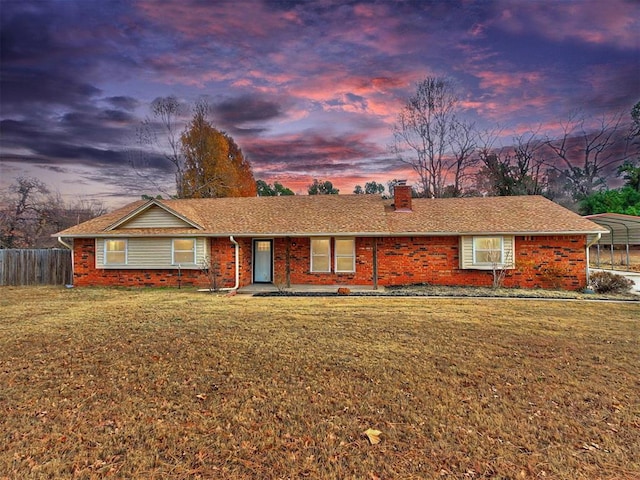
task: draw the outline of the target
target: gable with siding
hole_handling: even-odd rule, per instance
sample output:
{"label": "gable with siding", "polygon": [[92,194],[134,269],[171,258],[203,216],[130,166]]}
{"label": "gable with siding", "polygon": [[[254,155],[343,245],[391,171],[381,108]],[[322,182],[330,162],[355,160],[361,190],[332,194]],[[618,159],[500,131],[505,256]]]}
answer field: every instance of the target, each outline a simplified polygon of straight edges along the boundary
{"label": "gable with siding", "polygon": [[193,226],[175,215],[155,205],[135,216],[121,225],[116,228],[118,229],[155,228],[194,228]]}

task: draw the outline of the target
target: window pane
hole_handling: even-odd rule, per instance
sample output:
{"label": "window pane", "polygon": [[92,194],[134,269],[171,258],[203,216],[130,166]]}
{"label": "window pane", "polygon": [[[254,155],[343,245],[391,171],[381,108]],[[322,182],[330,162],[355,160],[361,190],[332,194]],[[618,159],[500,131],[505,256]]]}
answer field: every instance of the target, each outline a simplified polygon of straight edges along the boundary
{"label": "window pane", "polygon": [[125,251],[125,243],[127,243],[123,240],[107,240],[106,243],[106,250],[109,251],[118,251],[122,252]]}
{"label": "window pane", "polygon": [[311,272],[329,272],[331,267],[330,262],[330,240],[326,238],[319,238],[311,239]]}
{"label": "window pane", "polygon": [[105,258],[104,260],[105,264],[126,264],[126,247],[127,243],[126,240],[105,240]]}
{"label": "window pane", "polygon": [[107,251],[106,258],[106,263],[109,264],[124,264],[125,262],[126,256],[125,252],[121,252]]}
{"label": "window pane", "polygon": [[256,249],[257,251],[266,252],[270,251],[270,247],[271,245],[269,241],[259,241],[257,242],[256,243]]}
{"label": "window pane", "polygon": [[352,256],[354,252],[354,239],[336,239],[335,241],[336,255],[341,256]]}
{"label": "window pane", "polygon": [[479,250],[492,250],[501,249],[501,239],[498,237],[478,237],[474,238],[475,248]]}
{"label": "window pane", "polygon": [[486,251],[478,251],[480,252],[476,252],[476,262],[479,263],[499,263],[499,257],[497,260],[495,255],[492,255],[492,252]]}
{"label": "window pane", "polygon": [[336,257],[336,271],[349,272],[354,271],[354,261],[353,257]]}
{"label": "window pane", "polygon": [[193,252],[174,252],[174,263],[178,264],[193,263],[194,261],[194,257]]}
{"label": "window pane", "polygon": [[319,272],[328,272],[330,268],[329,261],[329,256],[314,256],[312,259],[312,271]]}
{"label": "window pane", "polygon": [[502,253],[502,237],[474,237],[473,242],[475,263],[480,264],[500,264],[503,262]]}
{"label": "window pane", "polygon": [[329,253],[329,239],[311,239],[311,249],[312,255],[319,255],[317,254],[328,255]]}
{"label": "window pane", "polygon": [[174,250],[177,251],[185,251],[190,250],[191,252],[194,248],[194,242],[196,242],[192,239],[177,239],[175,240],[174,241]]}

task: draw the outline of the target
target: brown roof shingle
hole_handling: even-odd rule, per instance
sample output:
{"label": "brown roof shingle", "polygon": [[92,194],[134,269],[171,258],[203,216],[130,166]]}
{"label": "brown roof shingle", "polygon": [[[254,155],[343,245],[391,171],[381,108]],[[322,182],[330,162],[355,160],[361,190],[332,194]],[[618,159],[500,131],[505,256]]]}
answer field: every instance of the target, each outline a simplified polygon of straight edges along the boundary
{"label": "brown roof shingle", "polygon": [[78,225],[57,234],[63,237],[78,237],[124,235],[228,235],[245,236],[322,235],[341,234],[385,236],[402,234],[427,235],[447,235],[493,233],[547,234],[562,233],[588,233],[605,232],[603,228],[558,205],[543,197],[536,196],[435,199],[413,199],[411,212],[394,212],[391,200],[384,200],[376,195],[320,195],[314,196],[252,197],[234,198],[168,200],[156,201],[204,228],[202,230],[183,228],[123,229],[107,230],[109,226],[143,206],[145,201],[135,202],[113,212]]}

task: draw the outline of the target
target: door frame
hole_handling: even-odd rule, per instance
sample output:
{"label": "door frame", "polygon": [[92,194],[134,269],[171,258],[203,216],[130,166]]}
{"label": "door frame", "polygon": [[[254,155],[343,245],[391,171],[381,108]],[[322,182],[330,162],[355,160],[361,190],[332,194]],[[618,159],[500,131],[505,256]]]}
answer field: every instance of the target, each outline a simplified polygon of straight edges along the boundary
{"label": "door frame", "polygon": [[[274,275],[274,240],[271,238],[256,238],[252,240],[252,283],[273,283]],[[257,242],[268,242],[270,245],[270,279],[267,281],[256,281],[256,264],[255,260],[256,256],[256,246]]]}

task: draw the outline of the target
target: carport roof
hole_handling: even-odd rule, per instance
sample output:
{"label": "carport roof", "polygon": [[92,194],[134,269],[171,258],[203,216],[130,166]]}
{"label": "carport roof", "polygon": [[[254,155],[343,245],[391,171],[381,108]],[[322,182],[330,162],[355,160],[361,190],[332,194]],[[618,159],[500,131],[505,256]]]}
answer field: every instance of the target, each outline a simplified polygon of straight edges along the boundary
{"label": "carport roof", "polygon": [[599,244],[630,245],[640,245],[640,217],[636,216],[613,213],[601,213],[603,214],[588,215],[585,218],[594,222],[609,230],[609,233],[603,234],[600,240]]}

